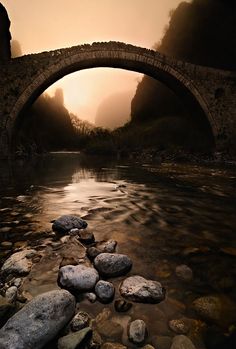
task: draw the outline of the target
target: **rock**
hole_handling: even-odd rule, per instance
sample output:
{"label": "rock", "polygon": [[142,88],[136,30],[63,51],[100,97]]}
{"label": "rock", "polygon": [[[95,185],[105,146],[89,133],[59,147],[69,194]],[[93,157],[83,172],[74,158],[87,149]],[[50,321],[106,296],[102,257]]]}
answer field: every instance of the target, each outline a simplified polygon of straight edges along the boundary
{"label": "rock", "polygon": [[72,229],[76,229],[74,228],[81,229],[85,229],[87,226],[87,222],[76,216],[70,215],[64,215],[59,218],[55,220],[52,226],[53,231],[55,231],[59,233],[63,233],[64,234],[68,232]]}
{"label": "rock", "polygon": [[183,335],[179,335],[174,337],[171,347],[171,349],[196,349],[196,348],[192,342],[189,338]]}
{"label": "rock", "polygon": [[165,299],[165,290],[160,283],[156,281],[148,280],[140,276],[132,276],[127,278],[121,283],[120,288],[120,292],[123,297],[135,302],[144,303],[159,303]]}
{"label": "rock", "polygon": [[69,235],[74,236],[78,235],[80,230],[78,228],[74,228],[69,231]]}
{"label": "rock", "polygon": [[75,349],[79,347],[86,342],[88,342],[91,337],[92,337],[92,332],[91,328],[87,327],[79,331],[71,333],[65,336],[60,338],[58,341],[58,349]]}
{"label": "rock", "polygon": [[115,341],[120,339],[122,335],[123,331],[123,329],[121,325],[111,320],[107,320],[100,322],[96,322],[97,324],[97,329],[100,334],[106,338],[110,339]]}
{"label": "rock", "polygon": [[193,273],[192,271],[188,266],[183,264],[184,265],[181,265],[177,266],[175,271],[177,276],[181,281],[188,282],[192,281],[193,277]]}
{"label": "rock", "polygon": [[5,319],[7,313],[11,311],[14,307],[5,297],[0,296],[0,320]]}
{"label": "rock", "polygon": [[132,305],[132,303],[125,301],[127,300],[122,299],[119,299],[115,300],[114,306],[116,311],[119,312],[126,312],[131,309]]}
{"label": "rock", "polygon": [[11,249],[13,245],[13,243],[12,242],[4,241],[6,242],[2,242],[0,245],[1,248],[4,249]]}
{"label": "rock", "polygon": [[103,322],[109,319],[111,315],[111,310],[108,308],[103,308],[102,312],[97,315],[95,319],[95,322],[98,324]]}
{"label": "rock", "polygon": [[105,281],[102,280],[98,281],[95,287],[95,292],[99,300],[103,303],[109,303],[113,298],[114,297],[115,289],[112,283]]}
{"label": "rock", "polygon": [[[143,347],[141,348],[144,349],[155,349],[152,345],[148,344]],[[158,347],[158,349],[159,349],[159,348]]]}
{"label": "rock", "polygon": [[129,327],[128,330],[128,336],[130,341],[137,345],[139,345],[143,344],[147,336],[147,330],[145,322],[142,320],[136,320],[131,322]]}
{"label": "rock", "polygon": [[0,233],[8,233],[13,229],[10,227],[4,227],[0,228]]}
{"label": "rock", "polygon": [[224,253],[232,256],[236,256],[236,247],[226,247],[219,249]]}
{"label": "rock", "polygon": [[130,270],[132,266],[132,262],[128,256],[120,254],[102,253],[95,258],[94,263],[95,267],[99,272],[102,275],[107,277],[111,277],[120,276],[125,274],[130,271]]}
{"label": "rock", "polygon": [[236,304],[227,297],[225,296],[217,296],[211,295],[209,296],[201,297],[196,299],[193,303],[192,307],[200,317],[207,321],[215,323],[221,326],[227,327],[236,321]]}
{"label": "rock", "polygon": [[6,260],[2,267],[1,271],[5,274],[11,274],[24,275],[29,273],[31,269],[32,265],[32,261],[29,259],[36,255],[36,251],[34,250],[26,250],[19,252],[15,253]]}
{"label": "rock", "polygon": [[9,349],[40,349],[44,347],[44,345],[54,338],[61,329],[69,322],[73,315],[75,310],[75,299],[68,291],[62,290],[55,290],[37,296],[12,317],[8,321],[2,328],[0,331],[0,348]]}
{"label": "rock", "polygon": [[89,292],[91,293],[85,293],[85,297],[92,303],[94,303],[95,302],[97,298],[96,294]]}
{"label": "rock", "polygon": [[167,336],[154,336],[153,338],[152,336],[152,341],[151,341],[155,348],[160,349],[170,349],[172,342],[172,338]]}
{"label": "rock", "polygon": [[75,315],[70,324],[70,327],[73,332],[78,331],[84,328],[88,327],[91,319],[89,315],[85,312],[81,311]]}
{"label": "rock", "polygon": [[103,344],[101,348],[102,349],[126,349],[127,347],[119,343],[109,342],[107,342]]}
{"label": "rock", "polygon": [[102,339],[99,333],[95,330],[94,329],[92,336],[92,337],[88,345],[89,349],[100,349],[100,348],[102,344]]}
{"label": "rock", "polygon": [[58,277],[59,283],[63,288],[72,289],[82,292],[89,291],[93,289],[99,278],[99,276],[97,272],[94,268],[88,267],[84,265],[78,265],[76,266],[68,265],[61,268],[60,268]]}
{"label": "rock", "polygon": [[10,287],[6,290],[5,297],[8,301],[10,303],[14,303],[16,300],[17,296],[17,292],[18,290],[16,286],[12,286]]}
{"label": "rock", "polygon": [[18,289],[20,287],[22,283],[22,279],[20,278],[16,278],[13,283],[13,285],[17,287]]}
{"label": "rock", "polygon": [[186,334],[188,333],[190,329],[190,325],[187,319],[176,319],[178,320],[173,320],[169,321],[169,325],[170,329],[176,333],[177,334]]}
{"label": "rock", "polygon": [[71,265],[76,266],[74,265],[78,265],[78,264],[77,260],[73,257],[63,257],[63,258],[60,264],[59,268],[62,268],[64,266]]}
{"label": "rock", "polygon": [[106,241],[103,241],[96,243],[96,245],[92,247],[89,247],[86,252],[88,257],[93,260],[95,258],[100,254],[103,253],[114,253],[116,249],[117,243],[115,240],[110,240]]}
{"label": "rock", "polygon": [[79,241],[80,241],[84,244],[90,244],[94,243],[95,239],[94,234],[90,231],[87,229],[82,229],[84,230],[80,230],[78,236]]}

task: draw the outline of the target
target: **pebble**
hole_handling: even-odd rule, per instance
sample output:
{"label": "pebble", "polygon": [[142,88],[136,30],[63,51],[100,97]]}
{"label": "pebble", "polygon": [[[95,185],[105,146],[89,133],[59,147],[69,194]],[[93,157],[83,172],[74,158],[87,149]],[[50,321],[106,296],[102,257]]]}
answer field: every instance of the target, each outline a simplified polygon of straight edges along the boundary
{"label": "pebble", "polygon": [[84,345],[86,340],[87,342],[91,339],[92,335],[92,331],[91,328],[87,327],[79,331],[71,333],[65,336],[60,338],[58,341],[58,349],[74,349],[79,348],[82,343],[82,341]]}
{"label": "pebble", "polygon": [[75,310],[75,299],[68,291],[62,290],[55,290],[40,295],[36,297],[28,303],[19,311],[9,319],[7,323],[0,329],[0,348],[9,349],[23,349],[27,348],[31,349],[40,349],[44,347],[44,345],[54,338],[65,325],[69,322],[73,315]]}
{"label": "pebble", "polygon": [[175,319],[177,320],[173,320],[169,321],[169,326],[171,330],[177,334],[186,334],[188,333],[190,329],[190,325],[187,320],[188,319]]}
{"label": "pebble", "polygon": [[88,267],[84,265],[78,265],[74,266],[72,265],[68,265],[61,268],[60,267],[58,279],[61,287],[69,289],[73,289],[82,292],[89,291],[93,289],[99,278],[98,272],[94,268]]}
{"label": "pebble", "polygon": [[120,254],[105,253],[101,253],[95,258],[94,263],[95,268],[98,270],[101,275],[108,277],[114,277],[123,275],[129,272],[132,266],[132,262],[128,256]]}
{"label": "pebble", "polygon": [[92,303],[94,303],[95,302],[97,298],[96,294],[89,292],[91,293],[85,293],[85,297]]}
{"label": "pebble", "polygon": [[100,301],[103,303],[108,303],[112,301],[114,297],[115,291],[115,289],[112,283],[105,281],[101,280],[99,281],[98,281],[95,287],[95,293]]}
{"label": "pebble", "polygon": [[116,311],[119,312],[126,312],[130,310],[132,306],[132,303],[126,301],[126,300],[119,298],[121,299],[116,299],[114,305]]}
{"label": "pebble", "polygon": [[4,241],[6,242],[2,242],[0,245],[2,249],[11,249],[13,245],[13,243],[12,242]]}
{"label": "pebble", "polygon": [[18,290],[16,286],[12,286],[8,288],[5,293],[5,297],[8,301],[10,303],[14,303],[16,301],[17,295]]}
{"label": "pebble", "polygon": [[88,327],[91,319],[89,315],[85,312],[81,311],[75,315],[70,324],[70,327],[73,332],[78,331],[84,328]]}
{"label": "pebble", "polygon": [[171,347],[171,349],[196,349],[196,348],[192,342],[189,338],[183,335],[179,335],[174,337]]}
{"label": "pebble", "polygon": [[137,319],[137,320],[131,322],[128,328],[128,336],[130,341],[137,345],[140,345],[144,343],[147,336],[147,328],[145,322],[142,320]]}
{"label": "pebble", "polygon": [[140,276],[132,276],[127,278],[121,283],[120,288],[120,292],[123,297],[134,302],[145,303],[159,303],[165,299],[165,289],[158,281],[148,280]]}
{"label": "pebble", "polygon": [[125,349],[128,348],[120,343],[111,342],[107,342],[103,344],[101,348],[102,349]]}
{"label": "pebble", "polygon": [[87,245],[94,243],[95,239],[94,234],[90,231],[87,229],[82,229],[84,230],[80,230],[78,236],[79,241],[86,245],[89,244]]}
{"label": "pebble", "polygon": [[181,281],[188,282],[192,281],[193,277],[193,273],[191,269],[186,265],[183,264],[176,267],[175,271],[176,275]]}

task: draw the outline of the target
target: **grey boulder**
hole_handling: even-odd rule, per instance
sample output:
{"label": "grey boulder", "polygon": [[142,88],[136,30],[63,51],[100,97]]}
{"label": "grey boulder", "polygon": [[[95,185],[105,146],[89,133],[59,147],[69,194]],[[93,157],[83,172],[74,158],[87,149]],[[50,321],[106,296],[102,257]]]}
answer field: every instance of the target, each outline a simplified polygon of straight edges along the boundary
{"label": "grey boulder", "polygon": [[159,303],[165,299],[165,289],[158,281],[148,280],[140,276],[132,276],[127,278],[121,283],[120,288],[120,292],[123,297],[134,302],[145,303]]}
{"label": "grey boulder", "polygon": [[60,268],[59,272],[58,281],[61,287],[68,289],[76,290],[82,292],[89,291],[93,289],[99,278],[98,272],[94,268],[88,267],[84,265],[77,265],[75,266],[71,265],[67,265],[61,268]]}
{"label": "grey boulder", "polygon": [[65,290],[55,290],[39,295],[27,304],[18,312],[4,325],[0,331],[0,349],[40,349],[44,347],[44,345],[54,338],[58,333],[70,320],[73,317],[75,309],[75,297]]}
{"label": "grey boulder", "polygon": [[85,229],[87,226],[87,222],[76,216],[70,215],[64,215],[55,220],[52,226],[53,231],[55,231],[59,233],[63,233],[63,234],[68,232],[72,229]]}
{"label": "grey boulder", "polygon": [[114,277],[123,275],[130,271],[132,267],[132,263],[131,259],[127,256],[122,254],[102,253],[95,258],[94,263],[95,267],[99,272],[102,275],[106,277]]}

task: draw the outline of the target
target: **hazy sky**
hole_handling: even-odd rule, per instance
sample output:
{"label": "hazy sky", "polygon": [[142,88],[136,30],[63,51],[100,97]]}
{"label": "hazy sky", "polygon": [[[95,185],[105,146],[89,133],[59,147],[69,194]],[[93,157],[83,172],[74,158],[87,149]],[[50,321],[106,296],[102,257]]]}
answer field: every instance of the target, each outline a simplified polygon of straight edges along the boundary
{"label": "hazy sky", "polygon": [[[181,1],[177,0],[51,0],[0,0],[7,9],[11,22],[11,29],[12,37],[20,42],[24,54],[38,52],[76,45],[83,43],[91,43],[95,41],[121,41],[149,48],[161,39],[163,31],[169,20],[169,11],[177,6]],[[66,107],[80,117],[93,121],[98,107],[103,100],[112,94],[126,91],[131,95],[131,90],[135,93],[137,82],[142,76],[135,73],[119,70],[99,68],[99,69],[85,70],[68,76],[55,84],[50,88],[49,93],[53,95],[55,88],[62,87],[64,91],[65,103]]]}

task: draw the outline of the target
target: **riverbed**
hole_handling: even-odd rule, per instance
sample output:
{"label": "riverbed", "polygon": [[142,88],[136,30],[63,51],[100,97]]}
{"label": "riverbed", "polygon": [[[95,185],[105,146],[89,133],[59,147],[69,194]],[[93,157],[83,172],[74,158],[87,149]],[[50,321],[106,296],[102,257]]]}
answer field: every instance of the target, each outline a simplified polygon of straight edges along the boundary
{"label": "riverbed", "polygon": [[[207,164],[199,165],[180,163],[149,164],[126,160],[105,159],[64,152],[51,154],[32,161],[17,160],[13,163],[1,163],[0,168],[0,254],[2,262],[17,249],[37,245],[41,233],[51,231],[51,221],[65,214],[78,215],[86,220],[97,241],[113,239],[118,243],[117,252],[129,255],[133,262],[133,267],[129,275],[140,275],[146,278],[160,281],[167,290],[167,299],[158,305],[134,304],[131,310],[120,318],[143,319],[148,327],[148,343],[155,345],[158,336],[173,337],[175,333],[168,327],[168,321],[184,317],[197,320],[196,333],[191,335],[197,348],[202,348],[206,345],[201,335],[201,327],[214,328],[218,333],[230,335],[233,330],[232,325],[227,323],[222,318],[222,323],[212,324],[197,316],[191,306],[194,300],[200,297],[211,295],[228,298],[233,305],[236,301],[236,219],[235,215],[236,199],[236,167]],[[58,287],[55,281],[58,265],[53,265],[53,258],[48,269],[39,270],[26,282],[27,293],[33,297],[41,293]],[[80,309],[89,312],[93,318],[105,308],[111,309],[111,316],[117,316],[113,303],[105,306],[97,302],[93,304],[85,300],[81,302]],[[176,267],[183,264],[187,265],[193,270],[193,281],[186,283],[178,278],[175,271]],[[50,239],[46,238],[39,243],[50,247]],[[122,277],[114,280],[118,297],[118,287]],[[127,345],[125,336],[119,339],[123,344]],[[7,248],[5,242],[12,242]]]}

